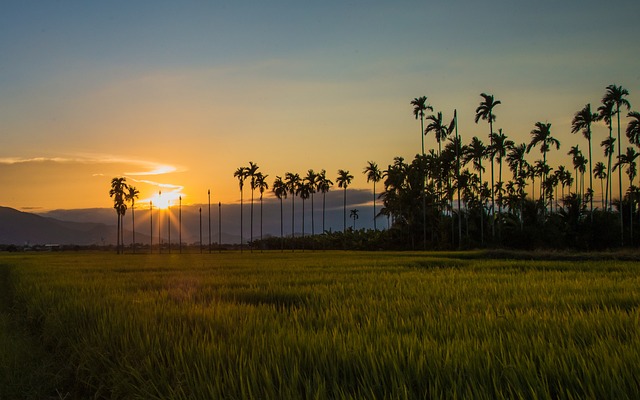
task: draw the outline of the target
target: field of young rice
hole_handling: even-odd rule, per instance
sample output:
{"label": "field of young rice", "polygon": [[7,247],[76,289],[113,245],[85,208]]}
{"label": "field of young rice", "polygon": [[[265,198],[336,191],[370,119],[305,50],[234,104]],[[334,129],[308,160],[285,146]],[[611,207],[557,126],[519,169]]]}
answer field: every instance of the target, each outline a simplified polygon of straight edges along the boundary
{"label": "field of young rice", "polygon": [[228,399],[380,399],[485,398],[566,399],[583,398],[640,399],[640,263],[619,261],[564,261],[486,260],[467,253],[264,252],[248,253],[170,255],[54,254],[17,254],[0,256],[0,274],[13,319],[40,344],[54,365],[65,366],[56,372],[55,395],[61,398]]}

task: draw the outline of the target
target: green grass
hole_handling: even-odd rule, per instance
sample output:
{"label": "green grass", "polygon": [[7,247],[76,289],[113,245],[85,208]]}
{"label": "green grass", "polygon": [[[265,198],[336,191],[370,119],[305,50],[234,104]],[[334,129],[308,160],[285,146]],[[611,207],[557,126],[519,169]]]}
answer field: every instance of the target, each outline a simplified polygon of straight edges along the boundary
{"label": "green grass", "polygon": [[[0,331],[23,329],[28,336],[0,337],[0,341],[34,340],[50,361],[38,375],[53,377],[49,385],[34,391],[69,398],[257,398],[270,399],[293,398],[323,399],[346,398],[487,398],[563,399],[582,398],[640,399],[640,266],[637,262],[593,260],[567,261],[512,259],[489,260],[481,253],[370,253],[328,252],[286,253],[169,255],[45,254],[0,255],[0,273],[10,298],[5,300],[18,324],[0,325]],[[21,388],[27,394],[30,383],[26,377]],[[51,372],[57,365],[67,366],[55,374]],[[32,365],[27,353],[25,365]]]}

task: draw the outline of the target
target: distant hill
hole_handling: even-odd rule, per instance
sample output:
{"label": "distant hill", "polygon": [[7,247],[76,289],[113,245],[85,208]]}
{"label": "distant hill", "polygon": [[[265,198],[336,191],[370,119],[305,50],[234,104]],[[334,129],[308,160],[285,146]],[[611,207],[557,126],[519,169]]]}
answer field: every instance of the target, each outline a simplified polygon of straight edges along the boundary
{"label": "distant hill", "polygon": [[108,243],[116,241],[110,239],[116,235],[116,228],[101,223],[61,221],[53,218],[44,217],[34,214],[20,211],[6,207],[0,207],[0,244],[12,244],[16,245],[35,244],[66,244],[87,245]]}
{"label": "distant hill", "polygon": [[[0,206],[0,244],[26,245],[47,244],[103,245],[115,244],[117,237],[117,219],[115,211],[111,208],[53,210],[35,214]],[[200,242],[200,229],[202,229],[202,241],[205,245],[209,240],[209,213],[207,204],[184,205],[181,210],[175,206],[170,210],[153,210],[152,216],[146,204],[137,204],[135,212],[136,242],[149,244],[151,234],[156,245],[160,234],[163,242],[167,242],[169,226],[168,218],[171,214],[171,242],[177,244],[180,236],[179,222],[181,213],[182,225],[182,243],[193,244]],[[236,244],[240,242],[240,204],[221,204],[222,221],[218,221],[218,204],[211,204],[211,243],[218,243],[220,232],[222,244]],[[260,237],[260,222],[262,218],[264,236],[280,236],[280,202],[273,198],[266,198],[263,205],[263,214],[261,219],[259,200],[254,202],[253,239]],[[369,203],[372,194],[366,190],[350,190],[348,194],[347,216],[352,208],[359,208],[359,218],[356,225],[357,229],[373,227],[373,210]],[[327,193],[325,230],[341,231],[343,227],[343,191],[337,190]],[[315,220],[311,218],[311,202],[306,200],[304,233],[309,234],[313,228],[315,233],[322,233],[322,196],[316,194],[314,209]],[[243,242],[247,242],[251,236],[251,210],[249,202],[245,201],[243,211]],[[283,203],[283,226],[285,235],[291,235],[291,197]],[[302,200],[295,198],[295,233],[298,237],[302,231]],[[124,221],[124,242],[129,245],[132,240],[131,210],[127,210]],[[387,224],[386,218],[379,218],[378,228],[385,228]],[[353,221],[347,218],[347,226],[352,226]]]}

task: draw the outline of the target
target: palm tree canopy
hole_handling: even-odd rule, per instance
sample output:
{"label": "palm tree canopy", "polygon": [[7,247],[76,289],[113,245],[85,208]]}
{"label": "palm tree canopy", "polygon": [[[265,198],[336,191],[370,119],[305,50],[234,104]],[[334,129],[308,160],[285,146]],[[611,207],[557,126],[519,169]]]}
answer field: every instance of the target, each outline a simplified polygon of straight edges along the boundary
{"label": "palm tree canopy", "polygon": [[273,183],[272,187],[272,191],[277,198],[280,199],[287,198],[288,189],[287,186],[280,176],[276,176],[276,178]]}
{"label": "palm tree canopy", "polygon": [[593,169],[594,176],[599,179],[603,179],[607,177],[606,167],[604,163],[600,161],[596,163]]}
{"label": "palm tree canopy", "polygon": [[336,179],[337,184],[338,182],[338,187],[346,189],[353,179],[353,175],[350,175],[349,171],[340,169],[339,171],[338,169],[338,176]]}
{"label": "palm tree canopy", "polygon": [[135,199],[137,199],[140,192],[133,186],[128,186],[128,191],[125,195],[125,199],[133,204],[135,201]]}
{"label": "palm tree canopy", "polygon": [[604,154],[605,156],[609,156],[613,154],[615,149],[615,146],[616,138],[612,137],[608,137],[610,138],[607,138],[601,142],[601,145],[604,149]]}
{"label": "palm tree canopy", "polygon": [[318,175],[317,186],[317,190],[323,193],[327,193],[330,189],[330,188],[333,184],[333,182],[326,177],[326,171],[323,169]]}
{"label": "palm tree canopy", "polygon": [[635,111],[630,113],[626,116],[633,119],[629,123],[626,129],[626,134],[630,142],[631,143],[637,145],[635,146],[640,146],[640,112]]}
{"label": "palm tree canopy", "polygon": [[535,127],[531,132],[531,141],[527,147],[527,153],[534,147],[539,144],[541,145],[541,152],[545,153],[549,150],[551,146],[555,146],[557,150],[561,146],[559,141],[551,136],[551,123],[536,122]]}
{"label": "palm tree canopy", "polygon": [[423,118],[424,116],[424,112],[427,110],[433,111],[433,108],[429,105],[427,103],[427,99],[426,95],[421,97],[415,98],[409,103],[414,106],[413,113],[416,119]]}
{"label": "palm tree canopy", "polygon": [[309,183],[305,181],[301,181],[301,183],[297,186],[297,190],[296,192],[299,197],[303,200],[305,200],[309,198],[312,192],[312,188],[310,184]]}
{"label": "palm tree canopy", "polygon": [[367,180],[367,182],[372,182],[376,183],[380,181],[382,178],[382,173],[376,163],[372,161],[368,161],[368,164],[363,171],[363,174],[366,174]]}
{"label": "palm tree canopy", "polygon": [[502,103],[498,100],[494,100],[494,96],[484,93],[479,94],[483,99],[480,104],[476,109],[475,121],[477,124],[480,119],[485,120],[491,122],[495,121],[496,117],[493,113],[494,107]]}
{"label": "palm tree canopy", "polygon": [[603,121],[609,126],[611,126],[611,118],[615,113],[614,106],[613,102],[606,99],[606,97],[602,99],[602,104],[597,108],[598,114],[598,119]]}
{"label": "palm tree canopy", "polygon": [[126,198],[126,194],[125,190],[127,190],[128,186],[126,183],[126,178],[122,177],[114,177],[111,182],[110,197],[114,197],[114,208],[119,215],[124,215],[126,211],[126,206],[125,202]]}
{"label": "palm tree canopy", "polygon": [[503,158],[511,147],[514,146],[514,141],[507,139],[507,137],[502,131],[502,129],[499,129],[499,133],[491,133],[492,145],[489,150],[490,154],[496,158],[496,160]]}
{"label": "palm tree canopy", "polygon": [[260,172],[257,172],[255,176],[255,180],[253,183],[253,189],[258,189],[261,195],[262,196],[265,191],[269,188],[269,186],[266,180],[269,174],[265,175]]}
{"label": "palm tree canopy", "polygon": [[591,112],[591,105],[587,104],[583,109],[577,112],[574,116],[572,123],[572,127],[571,132],[576,133],[581,130],[584,136],[587,140],[591,140],[591,124],[598,120],[598,114]]}
{"label": "palm tree canopy", "polygon": [[629,91],[620,86],[613,84],[608,86],[607,86],[605,95],[602,100],[602,104],[610,103],[616,106],[616,110],[619,111],[621,107],[629,110],[631,106],[629,102],[625,97],[629,95]]}
{"label": "palm tree canopy", "polygon": [[614,166],[612,170],[616,170],[619,166],[621,168],[622,166],[627,165],[626,172],[632,182],[637,173],[637,169],[636,160],[640,154],[636,152],[634,148],[630,147],[627,147],[626,153],[620,155],[618,160]]}
{"label": "palm tree canopy", "polygon": [[238,178],[240,190],[242,190],[244,185],[244,180],[246,179],[247,175],[247,168],[245,167],[238,167],[234,173],[234,177]]}
{"label": "palm tree canopy", "polygon": [[285,174],[285,178],[286,186],[290,194],[296,195],[298,192],[298,187],[299,187],[301,183],[301,179],[299,175],[300,174],[288,172]]}
{"label": "palm tree canopy", "polygon": [[512,145],[506,157],[506,160],[513,174],[519,177],[526,163],[525,157],[526,153],[526,144],[522,143],[518,145]]}
{"label": "palm tree canopy", "polygon": [[304,179],[303,178],[304,182],[308,184],[310,189],[311,193],[315,193],[317,189],[318,185],[318,182],[320,178],[319,174],[315,173],[313,169],[309,169]]}
{"label": "palm tree canopy", "polygon": [[463,162],[466,166],[470,161],[473,162],[473,168],[479,171],[484,171],[484,167],[482,165],[482,159],[487,158],[487,147],[483,143],[478,137],[473,137],[471,143],[466,147],[466,151],[463,155]]}
{"label": "palm tree canopy", "polygon": [[426,126],[424,134],[426,135],[430,132],[434,132],[437,143],[441,143],[444,139],[445,140],[449,133],[450,132],[447,125],[443,124],[443,119],[442,112],[438,112],[437,115],[431,115],[427,117],[427,121],[432,121]]}

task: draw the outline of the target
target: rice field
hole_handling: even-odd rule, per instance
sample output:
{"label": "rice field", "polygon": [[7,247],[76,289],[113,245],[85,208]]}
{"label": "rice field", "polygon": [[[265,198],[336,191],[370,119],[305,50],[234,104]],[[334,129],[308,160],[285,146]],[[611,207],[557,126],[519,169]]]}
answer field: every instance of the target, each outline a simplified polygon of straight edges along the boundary
{"label": "rice field", "polygon": [[[167,399],[527,399],[640,399],[640,263],[629,261],[488,260],[471,253],[266,252],[249,254],[117,255],[98,253],[58,254],[13,254],[0,256],[0,284],[5,294],[5,331],[20,329],[44,355],[50,373],[35,371],[53,382],[44,388],[52,398]],[[10,393],[33,393],[32,380],[25,379]],[[8,339],[0,335],[0,342],[24,340],[14,334]]]}

